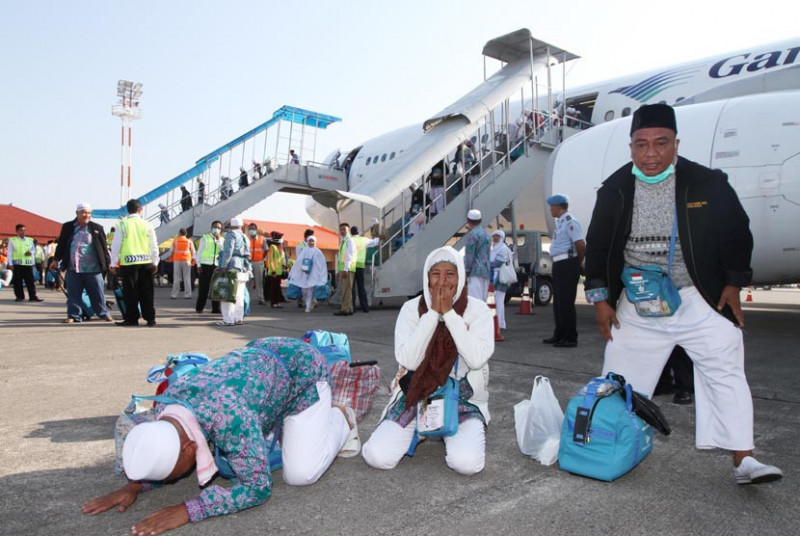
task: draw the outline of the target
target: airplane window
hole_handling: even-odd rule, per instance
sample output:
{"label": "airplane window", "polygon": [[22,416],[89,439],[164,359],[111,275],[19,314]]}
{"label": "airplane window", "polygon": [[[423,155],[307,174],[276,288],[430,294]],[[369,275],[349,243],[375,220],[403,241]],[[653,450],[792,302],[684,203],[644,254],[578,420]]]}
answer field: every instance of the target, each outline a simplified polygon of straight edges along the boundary
{"label": "airplane window", "polygon": [[475,135],[470,138],[470,140],[474,145],[477,141],[477,135],[476,137]]}
{"label": "airplane window", "polygon": [[485,145],[487,142],[489,136],[487,135],[489,134],[483,134],[481,138],[481,143]]}
{"label": "airplane window", "polygon": [[614,111],[612,110],[610,110],[606,112],[604,118],[605,121],[609,121],[613,120],[614,116]]}
{"label": "airplane window", "polygon": [[368,157],[366,160],[366,165],[369,165],[371,161],[371,157]]}
{"label": "airplane window", "polygon": [[395,157],[395,153],[394,151],[390,154],[389,158],[392,159]]}
{"label": "airplane window", "polygon": [[379,158],[379,155],[375,155],[373,158],[373,163],[377,163]]}
{"label": "airplane window", "polygon": [[631,112],[631,108],[630,107],[626,107],[622,109],[621,117],[625,117],[629,116]]}
{"label": "airplane window", "polygon": [[661,100],[663,101],[659,101],[658,104],[667,104],[665,100]]}
{"label": "airplane window", "polygon": [[388,154],[384,153],[381,158],[381,162],[384,162],[386,160],[387,156],[387,155]]}

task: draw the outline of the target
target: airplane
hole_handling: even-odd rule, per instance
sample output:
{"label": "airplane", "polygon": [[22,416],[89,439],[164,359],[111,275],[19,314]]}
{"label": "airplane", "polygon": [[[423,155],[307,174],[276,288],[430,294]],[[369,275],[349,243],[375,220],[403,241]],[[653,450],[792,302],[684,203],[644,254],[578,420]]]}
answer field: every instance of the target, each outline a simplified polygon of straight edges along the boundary
{"label": "airplane", "polygon": [[[562,141],[554,148],[542,179],[534,178],[513,204],[515,224],[526,229],[552,230],[553,224],[544,200],[554,192],[568,194],[572,216],[588,228],[596,191],[607,176],[630,159],[628,145],[629,117],[641,104],[664,103],[676,106],[681,155],[701,164],[726,171],[749,216],[755,241],[752,263],[756,285],[800,282],[800,234],[794,229],[800,221],[800,38],[755,47],[567,90],[549,105],[545,96],[511,104],[507,116],[510,122],[532,108],[555,120],[560,116]],[[322,162],[332,166],[349,159],[349,190],[381,178],[380,169],[401,156],[424,135],[424,125],[415,124],[375,137],[348,151],[335,151]],[[335,229],[340,221],[364,223],[364,207],[354,202],[337,213],[311,196],[306,201],[306,211],[318,224]],[[481,137],[484,146],[491,146],[493,135],[507,127],[496,125],[494,134],[487,124],[471,138]]]}

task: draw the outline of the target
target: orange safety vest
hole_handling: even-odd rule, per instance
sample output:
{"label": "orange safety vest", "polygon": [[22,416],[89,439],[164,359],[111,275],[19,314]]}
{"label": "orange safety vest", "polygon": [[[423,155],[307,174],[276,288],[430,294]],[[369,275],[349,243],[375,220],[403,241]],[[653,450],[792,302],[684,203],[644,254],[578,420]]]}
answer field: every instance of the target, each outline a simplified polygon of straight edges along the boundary
{"label": "orange safety vest", "polygon": [[192,258],[191,256],[190,241],[188,238],[179,236],[174,239],[174,256],[173,254],[174,261],[181,262],[189,262]]}
{"label": "orange safety vest", "polygon": [[250,238],[250,247],[251,261],[258,262],[263,261],[264,257],[263,244],[264,246],[265,237],[258,235],[254,238]]}

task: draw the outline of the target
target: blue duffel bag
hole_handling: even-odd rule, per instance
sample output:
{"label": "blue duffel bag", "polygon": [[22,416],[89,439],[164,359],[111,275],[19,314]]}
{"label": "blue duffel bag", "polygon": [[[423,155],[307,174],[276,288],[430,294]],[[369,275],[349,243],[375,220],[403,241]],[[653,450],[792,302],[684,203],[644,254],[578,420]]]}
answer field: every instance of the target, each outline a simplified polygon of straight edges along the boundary
{"label": "blue duffel bag", "polygon": [[326,358],[329,367],[338,360],[344,360],[349,364],[351,360],[349,340],[346,334],[342,333],[335,333],[322,330],[307,331],[302,337],[302,340],[310,344],[323,354]]}
{"label": "blue duffel bag", "polygon": [[[620,376],[610,373],[608,378],[594,378],[568,403],[563,422],[558,459],[560,468],[571,473],[605,481],[613,481],[633,469],[652,451],[653,428],[636,415],[633,408],[633,390]],[[620,381],[609,378],[618,377]]]}

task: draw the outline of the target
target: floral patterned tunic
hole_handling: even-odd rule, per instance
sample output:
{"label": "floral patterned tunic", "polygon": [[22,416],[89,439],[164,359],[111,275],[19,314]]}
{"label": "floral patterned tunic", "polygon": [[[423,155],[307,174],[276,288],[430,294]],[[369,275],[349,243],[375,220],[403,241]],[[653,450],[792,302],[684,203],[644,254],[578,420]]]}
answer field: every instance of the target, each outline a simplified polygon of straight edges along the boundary
{"label": "floral patterned tunic", "polygon": [[[232,351],[199,369],[198,374],[183,376],[165,391],[163,395],[185,402],[190,406],[211,443],[223,451],[237,476],[230,488],[212,485],[202,490],[198,498],[189,500],[185,503],[191,522],[196,522],[209,517],[232,513],[261,504],[270,497],[273,480],[269,470],[268,455],[270,444],[266,437],[287,416],[297,414],[319,401],[316,382],[329,380],[325,358],[309,345],[297,339],[272,337],[252,341],[244,348]],[[163,408],[159,403],[157,413]]]}

